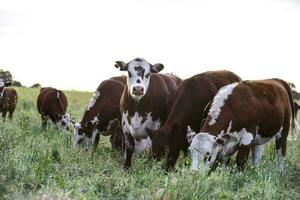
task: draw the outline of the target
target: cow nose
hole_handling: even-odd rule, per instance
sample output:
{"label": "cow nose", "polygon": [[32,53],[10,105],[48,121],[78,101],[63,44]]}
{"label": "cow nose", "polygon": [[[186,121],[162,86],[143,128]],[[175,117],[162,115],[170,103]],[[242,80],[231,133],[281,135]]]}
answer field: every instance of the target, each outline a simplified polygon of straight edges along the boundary
{"label": "cow nose", "polygon": [[133,94],[137,96],[139,96],[143,95],[144,88],[140,86],[137,86],[133,87]]}

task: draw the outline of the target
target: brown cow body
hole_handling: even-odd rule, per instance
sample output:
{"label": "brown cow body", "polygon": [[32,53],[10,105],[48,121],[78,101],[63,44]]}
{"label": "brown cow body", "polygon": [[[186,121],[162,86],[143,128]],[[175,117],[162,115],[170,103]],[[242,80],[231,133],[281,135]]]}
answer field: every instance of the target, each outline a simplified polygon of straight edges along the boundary
{"label": "brown cow body", "polygon": [[190,126],[195,131],[199,132],[202,121],[206,117],[207,113],[204,112],[206,107],[220,88],[228,84],[239,81],[241,80],[239,76],[229,71],[209,71],[191,77],[182,81],[176,93],[174,102],[167,120],[161,128],[155,132],[149,131],[149,135],[152,140],[152,150],[155,157],[160,158],[164,153],[166,147],[169,147],[169,152],[167,156],[167,168],[173,167],[181,150],[186,152],[188,148],[187,133],[187,127]]}
{"label": "brown cow body", "polygon": [[46,126],[47,122],[50,120],[55,124],[62,127],[63,128],[68,128],[70,124],[70,118],[68,114],[66,114],[66,112],[68,104],[67,98],[63,92],[54,88],[50,87],[41,88],[41,89],[37,99],[37,107],[38,111],[41,115],[42,123],[43,126]]}
{"label": "brown cow body", "polygon": [[0,90],[0,111],[2,114],[3,120],[5,121],[7,113],[9,113],[9,119],[12,119],[14,111],[15,111],[16,105],[18,100],[18,96],[16,90],[12,88],[6,87],[1,87]]}
{"label": "brown cow body", "polygon": [[100,133],[107,135],[111,135],[111,144],[113,149],[124,150],[124,144],[123,134],[121,130],[118,131],[109,129],[108,126],[112,121],[116,120],[121,121],[120,106],[120,101],[125,85],[123,84],[122,77],[114,77],[104,81],[100,84],[86,109],[81,121],[81,122],[75,125],[74,136],[74,144],[84,145],[85,147],[89,147],[93,145],[96,147],[99,141],[100,137]]}
{"label": "brown cow body", "polygon": [[[248,159],[249,152],[252,150],[252,155],[253,163],[256,164],[260,161],[262,153],[262,145],[269,141],[274,136],[276,140],[276,149],[282,164],[283,160],[282,158],[286,153],[286,142],[290,126],[290,120],[294,124],[294,113],[291,91],[287,83],[279,79],[269,79],[258,81],[243,81],[240,83],[231,84],[222,88],[215,97],[210,109],[209,113],[199,134],[194,137],[190,148],[193,161],[192,168],[196,169],[201,161],[199,159],[205,161],[206,166],[211,166],[215,161],[232,155],[237,151],[236,163],[238,167],[242,168]],[[281,164],[281,169],[284,167]]]}

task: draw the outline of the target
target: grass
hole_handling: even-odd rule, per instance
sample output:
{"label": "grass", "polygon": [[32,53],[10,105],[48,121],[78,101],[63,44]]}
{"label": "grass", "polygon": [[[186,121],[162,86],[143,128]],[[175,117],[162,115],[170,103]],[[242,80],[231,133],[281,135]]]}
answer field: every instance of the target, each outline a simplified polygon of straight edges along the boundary
{"label": "grass", "polygon": [[[100,143],[95,152],[74,149],[72,145],[72,133],[66,134],[53,127],[42,129],[40,125],[40,117],[36,110],[36,98],[38,93],[38,89],[17,88],[19,96],[19,102],[13,121],[5,123],[0,122],[0,199],[165,199],[287,199],[300,199],[300,140],[289,142],[286,163],[286,169],[284,174],[279,172],[279,168],[274,153],[274,142],[266,147],[263,160],[258,167],[253,167],[250,163],[243,172],[238,172],[235,167],[219,168],[209,176],[195,172],[189,171],[190,158],[181,157],[174,171],[167,174],[161,169],[161,162],[149,162],[146,155],[134,161],[132,170],[124,173],[122,166],[123,157],[118,153],[112,151],[107,137],[101,137]],[[73,114],[75,118],[79,121],[92,94],[87,92],[67,91],[66,94],[69,100],[69,112]]]}

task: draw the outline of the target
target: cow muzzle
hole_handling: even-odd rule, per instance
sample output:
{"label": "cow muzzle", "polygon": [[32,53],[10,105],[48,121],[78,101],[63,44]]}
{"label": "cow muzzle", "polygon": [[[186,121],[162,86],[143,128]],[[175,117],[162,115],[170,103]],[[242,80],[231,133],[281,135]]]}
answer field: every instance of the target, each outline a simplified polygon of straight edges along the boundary
{"label": "cow muzzle", "polygon": [[140,86],[137,86],[133,87],[133,94],[136,96],[142,96],[144,92],[144,88]]}

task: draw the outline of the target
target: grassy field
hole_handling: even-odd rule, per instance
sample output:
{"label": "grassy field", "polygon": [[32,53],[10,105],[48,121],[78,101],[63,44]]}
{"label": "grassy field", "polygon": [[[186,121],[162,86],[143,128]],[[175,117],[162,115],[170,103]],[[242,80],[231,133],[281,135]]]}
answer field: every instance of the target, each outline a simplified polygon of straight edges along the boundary
{"label": "grassy field", "polygon": [[[274,142],[266,147],[263,160],[257,168],[249,163],[243,173],[238,171],[233,167],[220,168],[209,176],[189,171],[189,158],[181,157],[174,171],[167,174],[161,169],[161,163],[157,162],[153,163],[147,160],[147,155],[134,161],[132,170],[125,173],[122,169],[122,156],[116,152],[111,151],[108,138],[102,136],[98,147],[95,152],[74,149],[72,143],[72,133],[66,134],[50,127],[45,130],[40,127],[40,119],[36,107],[37,89],[17,88],[19,96],[19,102],[13,121],[3,124],[1,119],[0,127],[0,199],[166,199],[288,199],[300,199],[300,139],[289,142],[286,163],[286,172],[280,174],[274,151]],[[83,92],[66,91],[69,101],[69,112],[74,116],[76,120],[80,120],[83,112],[92,94]]]}

